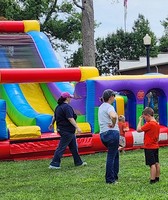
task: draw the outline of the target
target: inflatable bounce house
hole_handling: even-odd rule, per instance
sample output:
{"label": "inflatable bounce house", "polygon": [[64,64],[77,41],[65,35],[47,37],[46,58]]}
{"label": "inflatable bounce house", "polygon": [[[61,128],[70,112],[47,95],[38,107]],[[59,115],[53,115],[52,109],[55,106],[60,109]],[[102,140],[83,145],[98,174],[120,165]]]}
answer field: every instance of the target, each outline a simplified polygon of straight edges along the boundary
{"label": "inflatable bounce house", "polygon": [[[160,146],[168,146],[168,90],[167,86],[168,82],[168,76],[160,74],[151,74],[139,76],[112,76],[100,77],[98,71],[95,67],[62,68],[57,60],[55,52],[51,45],[49,40],[45,34],[40,31],[40,26],[37,20],[26,20],[24,21],[0,21],[0,160],[10,160],[33,159],[48,158],[52,157],[60,138],[59,134],[56,131],[56,127],[50,132],[48,128],[52,118],[54,110],[61,93],[67,91],[75,96],[71,103],[77,115],[77,123],[81,128],[83,133],[77,136],[77,140],[80,154],[88,154],[105,151],[107,151],[100,140],[99,134],[98,115],[98,107],[101,105],[100,98],[104,90],[109,88],[118,92],[114,105],[118,114],[126,115],[126,120],[129,124],[130,129],[126,134],[126,150],[132,149],[143,148],[143,133],[136,133],[136,127],[139,117],[146,104],[146,96],[149,92],[153,93],[155,97],[156,111],[160,128]],[[68,148],[64,155],[70,155]]]}

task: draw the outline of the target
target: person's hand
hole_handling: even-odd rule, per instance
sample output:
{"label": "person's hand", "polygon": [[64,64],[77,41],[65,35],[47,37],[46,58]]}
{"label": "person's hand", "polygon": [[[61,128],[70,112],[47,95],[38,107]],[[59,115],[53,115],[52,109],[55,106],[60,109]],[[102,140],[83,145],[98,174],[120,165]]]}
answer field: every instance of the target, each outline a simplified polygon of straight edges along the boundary
{"label": "person's hand", "polygon": [[50,124],[48,128],[50,130],[52,130],[54,126],[53,124]]}
{"label": "person's hand", "polygon": [[142,120],[143,118],[142,114],[139,118],[139,120]]}
{"label": "person's hand", "polygon": [[108,126],[108,128],[114,128],[115,125],[111,123],[109,123]]}
{"label": "person's hand", "polygon": [[78,127],[76,128],[77,134],[81,134],[82,132],[82,130]]}
{"label": "person's hand", "polygon": [[124,132],[129,131],[129,127],[126,127],[122,130],[124,130]]}

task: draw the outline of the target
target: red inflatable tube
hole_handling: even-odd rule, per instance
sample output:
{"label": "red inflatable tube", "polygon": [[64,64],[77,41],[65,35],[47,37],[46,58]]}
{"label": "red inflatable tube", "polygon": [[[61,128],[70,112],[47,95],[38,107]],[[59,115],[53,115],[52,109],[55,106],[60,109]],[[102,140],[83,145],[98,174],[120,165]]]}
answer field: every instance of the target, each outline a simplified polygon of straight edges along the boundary
{"label": "red inflatable tube", "polygon": [[14,33],[24,32],[24,25],[23,21],[0,21],[0,32],[16,32]]}
{"label": "red inflatable tube", "polygon": [[101,141],[100,136],[100,134],[93,134],[93,150],[96,152],[100,152],[107,151],[107,149],[103,144]]}
{"label": "red inflatable tube", "polygon": [[26,68],[28,69],[0,69],[0,83],[19,83],[36,82],[43,83],[54,82],[73,81],[80,81],[81,77],[81,70],[78,68],[72,68],[52,69],[37,69],[39,68],[34,69],[30,69]]}
{"label": "red inflatable tube", "polygon": [[7,141],[0,141],[0,160],[3,160],[11,158],[10,157],[10,144],[9,140],[5,140]]}
{"label": "red inflatable tube", "polygon": [[134,144],[133,138],[132,131],[128,131],[128,133],[127,131],[125,136],[126,142],[126,148],[133,148],[133,142]]}
{"label": "red inflatable tube", "polygon": [[160,124],[160,137],[159,146],[168,146],[168,127],[162,126]]}

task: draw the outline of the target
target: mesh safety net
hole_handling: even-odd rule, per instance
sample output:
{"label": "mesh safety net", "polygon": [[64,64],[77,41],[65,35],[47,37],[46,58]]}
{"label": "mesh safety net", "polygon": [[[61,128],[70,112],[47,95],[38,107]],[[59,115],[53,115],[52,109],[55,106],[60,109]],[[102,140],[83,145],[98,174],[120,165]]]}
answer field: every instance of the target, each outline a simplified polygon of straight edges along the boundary
{"label": "mesh safety net", "polygon": [[7,34],[3,33],[5,34],[0,34],[0,68],[42,68],[44,67],[43,63],[41,59],[34,43],[31,37],[27,34],[22,33],[20,34]]}

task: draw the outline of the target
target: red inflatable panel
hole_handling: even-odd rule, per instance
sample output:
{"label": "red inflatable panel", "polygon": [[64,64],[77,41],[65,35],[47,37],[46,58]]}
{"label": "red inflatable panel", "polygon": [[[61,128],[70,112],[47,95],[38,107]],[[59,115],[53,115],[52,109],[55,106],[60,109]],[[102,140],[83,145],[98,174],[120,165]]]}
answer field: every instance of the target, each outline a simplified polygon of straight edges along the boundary
{"label": "red inflatable panel", "polygon": [[93,134],[92,138],[93,136],[93,150],[96,152],[100,152],[107,151],[107,149],[101,141],[100,136],[100,134]]}
{"label": "red inflatable panel", "polygon": [[126,148],[133,148],[133,138],[132,131],[128,131],[128,133],[127,131],[125,135],[126,143]]}
{"label": "red inflatable panel", "polygon": [[61,68],[52,69],[54,68],[47,69],[45,68],[41,69],[37,68],[32,69],[28,68],[26,69],[0,69],[0,83],[19,83],[36,82],[40,82],[44,83],[53,82],[74,81],[80,81],[81,77],[81,70],[78,68],[65,68],[59,69]]}
{"label": "red inflatable panel", "polygon": [[160,125],[160,133],[166,132],[167,134],[168,132],[168,127],[167,127]]}
{"label": "red inflatable panel", "polygon": [[[46,140],[39,141],[19,142],[14,143],[14,140],[10,145],[10,158],[13,160],[33,160],[40,159],[49,158],[53,157],[54,153],[55,150],[58,145],[59,141],[59,138],[51,140],[47,140],[47,137]],[[80,155],[81,154],[90,154],[95,153],[94,149],[93,148],[92,136],[90,137],[77,138],[78,147]],[[71,152],[70,151],[68,147],[64,153],[64,156],[72,156]]]}
{"label": "red inflatable panel", "polygon": [[15,32],[19,33],[20,32],[24,32],[24,25],[23,21],[0,21],[0,32]]}
{"label": "red inflatable panel", "polygon": [[160,125],[160,134],[163,136],[160,137],[159,146],[168,146],[168,127],[167,127]]}
{"label": "red inflatable panel", "polygon": [[10,145],[9,140],[4,140],[6,141],[0,141],[0,160],[9,159],[10,157]]}

